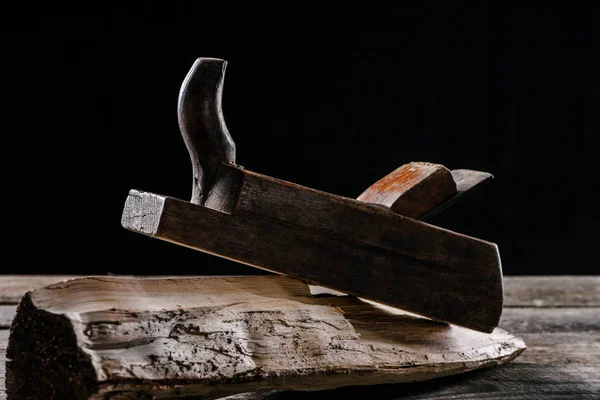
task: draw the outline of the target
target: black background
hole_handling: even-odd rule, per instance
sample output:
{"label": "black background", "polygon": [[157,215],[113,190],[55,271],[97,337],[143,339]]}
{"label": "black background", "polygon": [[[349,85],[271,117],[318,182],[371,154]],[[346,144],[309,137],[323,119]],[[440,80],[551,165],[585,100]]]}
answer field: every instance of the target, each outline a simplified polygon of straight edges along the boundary
{"label": "black background", "polygon": [[2,13],[3,144],[3,224],[6,236],[3,248],[5,273],[153,273],[170,274],[259,273],[254,269],[129,232],[120,227],[121,210],[129,189],[136,188],[186,199],[191,195],[191,165],[177,126],[176,106],[179,86],[197,56],[219,57],[228,60],[223,105],[227,125],[237,145],[237,162],[251,170],[343,196],[356,197],[368,186],[403,163],[419,160],[492,172],[496,178],[492,184],[435,218],[430,223],[498,243],[505,274],[597,274],[593,208],[597,183],[593,168],[597,153],[591,139],[600,130],[600,87],[596,14],[583,3],[529,2],[519,5],[502,2],[406,2],[394,7],[368,4],[327,9],[302,3],[246,4],[165,3],[161,6],[142,4],[109,8],[105,3],[85,9],[44,9],[28,5]]}

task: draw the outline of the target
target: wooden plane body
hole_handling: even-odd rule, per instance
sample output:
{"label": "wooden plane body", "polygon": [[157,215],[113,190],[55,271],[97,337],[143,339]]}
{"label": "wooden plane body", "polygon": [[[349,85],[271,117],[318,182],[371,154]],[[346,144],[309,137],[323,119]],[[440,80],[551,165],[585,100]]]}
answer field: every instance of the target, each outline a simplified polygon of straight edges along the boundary
{"label": "wooden plane body", "polygon": [[169,197],[133,190],[126,201],[121,224],[127,229],[270,271],[295,277],[299,279],[443,321],[490,333],[497,325],[501,314],[503,293],[500,258],[496,244],[460,234],[400,215],[382,207],[304,187],[299,185],[252,172],[234,165],[222,165],[218,171],[220,184],[214,186],[204,206]]}

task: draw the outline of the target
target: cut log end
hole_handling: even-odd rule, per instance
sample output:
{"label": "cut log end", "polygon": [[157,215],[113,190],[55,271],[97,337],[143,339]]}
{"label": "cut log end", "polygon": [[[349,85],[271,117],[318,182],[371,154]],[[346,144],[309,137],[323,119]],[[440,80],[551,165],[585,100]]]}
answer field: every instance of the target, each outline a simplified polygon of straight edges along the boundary
{"label": "cut log end", "polygon": [[506,363],[522,352],[526,346],[522,340],[500,329],[489,335],[408,315],[398,310],[346,296],[312,296],[307,286],[297,280],[279,276],[136,279],[106,277],[75,279],[30,292],[23,297],[11,330],[7,355],[7,387],[10,399],[168,399],[193,397],[212,398],[265,389],[311,391],[347,386],[418,381]]}

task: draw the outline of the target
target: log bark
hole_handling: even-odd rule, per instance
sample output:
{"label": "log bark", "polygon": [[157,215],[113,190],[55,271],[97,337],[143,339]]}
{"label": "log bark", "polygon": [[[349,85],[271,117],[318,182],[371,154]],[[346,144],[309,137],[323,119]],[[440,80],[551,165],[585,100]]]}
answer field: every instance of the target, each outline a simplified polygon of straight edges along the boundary
{"label": "log bark", "polygon": [[29,292],[23,297],[12,325],[7,354],[7,391],[10,399],[129,399],[212,398],[258,390],[320,390],[346,386],[419,381],[505,363],[516,357],[526,348],[522,340],[498,328],[490,335],[417,317],[392,308],[348,296],[311,295],[308,286],[294,279],[278,276],[245,277],[179,278],[145,279],[98,277],[74,279]]}

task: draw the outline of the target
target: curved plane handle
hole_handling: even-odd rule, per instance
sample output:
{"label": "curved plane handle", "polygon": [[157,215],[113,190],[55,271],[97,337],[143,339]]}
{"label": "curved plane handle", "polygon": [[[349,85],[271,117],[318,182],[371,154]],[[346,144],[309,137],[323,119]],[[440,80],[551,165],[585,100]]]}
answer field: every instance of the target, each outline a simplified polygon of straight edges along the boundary
{"label": "curved plane handle", "polygon": [[228,131],[223,117],[222,106],[222,93],[224,77],[227,61],[214,58],[198,58],[193,65],[183,82],[180,90],[178,102],[178,119],[181,132],[192,162],[193,170],[193,185],[191,202],[200,205],[204,204],[215,182],[217,171],[221,163],[235,164],[236,149],[232,138]]}

